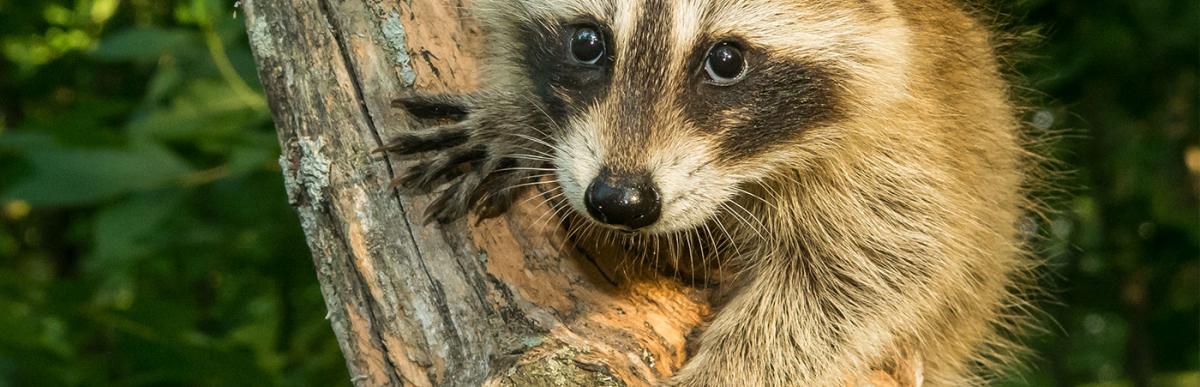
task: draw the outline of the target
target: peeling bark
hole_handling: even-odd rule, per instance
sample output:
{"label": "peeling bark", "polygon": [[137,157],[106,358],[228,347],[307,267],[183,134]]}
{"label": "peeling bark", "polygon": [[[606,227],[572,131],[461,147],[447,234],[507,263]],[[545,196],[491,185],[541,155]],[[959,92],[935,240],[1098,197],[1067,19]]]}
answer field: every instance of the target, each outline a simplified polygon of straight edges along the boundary
{"label": "peeling bark", "polygon": [[334,330],[355,385],[472,386],[644,386],[663,379],[684,364],[686,338],[710,311],[704,291],[653,273],[616,269],[624,257],[617,251],[582,251],[567,241],[564,231],[549,221],[546,206],[525,200],[504,216],[479,223],[460,222],[450,226],[422,225],[421,215],[430,197],[404,197],[386,188],[403,162],[372,153],[386,139],[411,128],[403,112],[390,108],[390,101],[409,88],[441,92],[462,92],[474,89],[479,33],[462,1],[286,0],[242,2],[249,38],[273,113],[283,151],[280,161],[290,201],[301,219]]}

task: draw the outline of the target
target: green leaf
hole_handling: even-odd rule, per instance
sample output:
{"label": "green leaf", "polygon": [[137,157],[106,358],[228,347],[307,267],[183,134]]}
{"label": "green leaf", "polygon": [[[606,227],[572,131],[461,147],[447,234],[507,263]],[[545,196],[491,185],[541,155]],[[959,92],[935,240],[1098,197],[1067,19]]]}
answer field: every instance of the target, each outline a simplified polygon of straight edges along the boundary
{"label": "green leaf", "polygon": [[137,138],[153,137],[157,139],[176,141],[236,135],[243,127],[250,125],[257,125],[270,118],[265,109],[249,106],[235,95],[225,83],[212,81],[196,81],[189,84],[183,94],[173,100],[169,107],[155,110],[129,123],[128,128],[130,136]]}
{"label": "green leaf", "polygon": [[25,154],[33,169],[33,174],[13,187],[0,197],[24,200],[35,206],[71,206],[92,204],[128,193],[166,187],[193,170],[186,163],[168,150],[158,145],[144,144],[126,149],[77,149],[61,148],[30,152]]}
{"label": "green leaf", "polygon": [[126,310],[133,302],[136,294],[134,290],[136,274],[134,270],[138,262],[161,247],[147,241],[152,234],[160,230],[162,225],[181,203],[183,198],[179,191],[167,190],[135,195],[105,207],[97,214],[93,228],[94,242],[91,254],[84,263],[85,270],[101,277],[101,284],[94,295],[98,303]]}
{"label": "green leaf", "polygon": [[165,99],[167,95],[177,89],[179,85],[183,82],[183,76],[178,65],[174,61],[158,66],[148,84],[146,94],[144,98],[145,103],[150,104],[155,104]]}
{"label": "green leaf", "polygon": [[161,191],[135,195],[105,207],[97,214],[94,225],[94,241],[93,256],[99,260],[88,264],[96,266],[112,267],[122,259],[146,253],[152,247],[142,243],[144,237],[157,230],[164,221],[180,204],[182,197],[177,191]]}
{"label": "green leaf", "polygon": [[170,29],[155,27],[137,27],[123,30],[115,33],[104,39],[91,55],[97,59],[108,61],[139,61],[148,62],[156,60],[164,54],[173,53],[177,48],[198,45],[200,44],[200,38],[196,32],[182,29]]}
{"label": "green leaf", "polygon": [[0,134],[0,151],[26,152],[43,149],[58,147],[53,138],[45,134],[24,132],[4,132]]}
{"label": "green leaf", "polygon": [[277,153],[271,148],[244,146],[239,146],[234,149],[230,155],[227,163],[230,176],[239,176],[259,170],[278,157]]}

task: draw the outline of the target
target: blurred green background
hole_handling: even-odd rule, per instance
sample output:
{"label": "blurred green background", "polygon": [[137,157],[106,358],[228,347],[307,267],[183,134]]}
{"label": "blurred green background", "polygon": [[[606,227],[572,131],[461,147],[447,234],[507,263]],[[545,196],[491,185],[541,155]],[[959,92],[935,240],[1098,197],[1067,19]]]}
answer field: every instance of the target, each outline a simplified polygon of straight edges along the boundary
{"label": "blurred green background", "polygon": [[[0,386],[65,385],[347,385],[349,380],[330,328],[301,230],[285,199],[277,159],[279,150],[239,19],[230,1],[202,0],[0,0]],[[1029,340],[1038,353],[1025,372],[1002,384],[1048,386],[1200,386],[1200,112],[1198,108],[1200,53],[1200,6],[1193,1],[1031,0],[1001,6],[1019,25],[1039,27],[1044,40],[1026,48],[1017,67],[1036,102],[1028,116],[1033,125],[1062,134],[1051,152],[1071,174],[1057,183],[1068,190],[1052,203],[1061,210],[1047,221],[1043,246],[1056,301],[1041,306],[1055,323]]]}

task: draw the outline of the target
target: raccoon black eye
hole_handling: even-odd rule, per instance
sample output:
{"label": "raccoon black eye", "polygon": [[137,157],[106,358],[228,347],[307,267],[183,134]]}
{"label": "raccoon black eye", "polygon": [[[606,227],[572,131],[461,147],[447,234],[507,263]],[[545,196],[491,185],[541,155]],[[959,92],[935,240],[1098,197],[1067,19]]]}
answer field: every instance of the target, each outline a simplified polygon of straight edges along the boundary
{"label": "raccoon black eye", "polygon": [[602,59],[606,51],[605,43],[602,35],[596,28],[585,26],[576,29],[571,36],[569,44],[571,54],[576,61],[586,64],[596,64]]}
{"label": "raccoon black eye", "polygon": [[709,78],[714,84],[721,85],[729,85],[735,83],[740,80],[745,70],[746,65],[742,51],[736,44],[729,42],[721,42],[712,47],[707,54],[705,61],[704,68]]}

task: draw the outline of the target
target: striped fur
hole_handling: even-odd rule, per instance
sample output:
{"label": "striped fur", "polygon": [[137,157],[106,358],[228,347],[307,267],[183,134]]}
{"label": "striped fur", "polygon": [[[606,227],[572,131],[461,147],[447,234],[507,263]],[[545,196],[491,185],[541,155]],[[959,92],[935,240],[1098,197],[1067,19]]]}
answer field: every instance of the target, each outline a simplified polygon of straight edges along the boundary
{"label": "striped fur", "polygon": [[[729,296],[699,339],[699,351],[665,384],[683,386],[836,386],[873,368],[885,368],[898,353],[918,357],[927,386],[985,385],[1020,349],[1007,339],[1027,318],[1023,296],[1035,262],[1023,250],[1017,225],[1033,208],[1026,197],[1033,167],[994,51],[995,37],[960,6],[946,0],[830,0],[480,0],[477,13],[488,37],[484,84],[471,125],[473,139],[463,146],[486,147],[490,158],[522,154],[550,167],[568,205],[584,218],[583,191],[601,168],[650,171],[663,195],[662,220],[635,235],[613,234],[634,242],[661,240],[672,246],[678,266],[716,254],[724,266],[700,268],[720,279]],[[702,83],[700,66],[709,46],[730,38],[745,45],[749,70],[743,82],[725,87]],[[602,69],[578,69],[563,62],[567,31],[579,24],[602,26],[608,36],[611,64]],[[444,205],[457,215],[499,186],[453,186]],[[488,180],[498,169],[478,167],[464,179]],[[523,142],[495,134],[503,130],[534,139]],[[596,223],[586,228],[609,234]]]}

